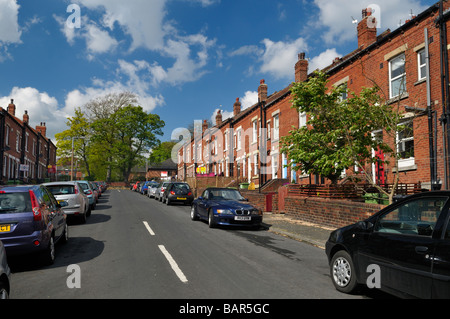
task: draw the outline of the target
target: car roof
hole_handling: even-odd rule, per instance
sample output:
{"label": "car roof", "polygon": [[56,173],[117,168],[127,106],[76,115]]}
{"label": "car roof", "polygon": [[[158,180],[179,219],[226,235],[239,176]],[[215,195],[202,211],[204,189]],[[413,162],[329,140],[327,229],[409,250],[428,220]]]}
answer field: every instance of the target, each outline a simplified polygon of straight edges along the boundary
{"label": "car roof", "polygon": [[0,187],[0,191],[11,192],[23,192],[32,189],[38,189],[39,187],[39,185],[1,185]]}
{"label": "car roof", "polygon": [[41,184],[46,186],[57,185],[73,185],[79,182],[77,181],[57,181],[53,182],[48,182]]}

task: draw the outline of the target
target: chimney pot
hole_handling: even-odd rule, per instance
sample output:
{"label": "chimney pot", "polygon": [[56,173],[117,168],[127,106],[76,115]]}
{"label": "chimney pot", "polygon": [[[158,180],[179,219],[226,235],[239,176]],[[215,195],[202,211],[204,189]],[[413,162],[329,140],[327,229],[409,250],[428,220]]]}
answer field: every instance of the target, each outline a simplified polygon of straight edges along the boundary
{"label": "chimney pot", "polygon": [[267,100],[268,93],[267,95],[268,89],[267,84],[265,84],[265,80],[263,78],[261,81],[260,79],[260,84],[258,88],[258,100],[261,102],[263,102]]}
{"label": "chimney pot", "polygon": [[220,110],[218,110],[216,116],[216,126],[220,126],[222,123],[222,115]]}
{"label": "chimney pot", "polygon": [[234,117],[235,116],[240,113],[241,109],[241,101],[240,103],[239,98],[236,98],[236,103],[235,101],[233,109],[234,113]]}
{"label": "chimney pot", "polygon": [[295,82],[303,82],[307,80],[308,70],[308,62],[305,58],[305,52],[302,52],[298,54],[298,61],[295,65]]}

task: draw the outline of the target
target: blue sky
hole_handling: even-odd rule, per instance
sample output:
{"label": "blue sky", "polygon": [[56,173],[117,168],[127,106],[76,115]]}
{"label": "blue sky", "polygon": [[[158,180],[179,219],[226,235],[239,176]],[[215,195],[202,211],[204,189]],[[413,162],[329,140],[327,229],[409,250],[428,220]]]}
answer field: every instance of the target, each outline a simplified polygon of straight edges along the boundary
{"label": "blue sky", "polygon": [[169,140],[173,129],[186,127],[195,120],[211,119],[218,108],[229,115],[238,96],[246,108],[257,101],[256,91],[261,79],[265,79],[270,94],[284,88],[294,80],[294,66],[299,52],[305,52],[312,70],[329,65],[335,57],[345,55],[357,48],[356,26],[351,19],[361,19],[361,9],[374,4],[380,9],[380,33],[389,28],[393,30],[410,17],[410,13],[418,14],[438,1],[423,0],[310,0],[126,0],[0,0],[0,106],[6,108],[11,98],[15,100],[17,117],[21,118],[24,110],[28,110],[32,127],[46,121],[48,136],[54,140],[54,134],[66,129],[66,117],[74,115],[74,109],[97,97],[112,92],[131,91],[139,96],[139,103],[146,111],[159,114],[165,122],[163,141]]}

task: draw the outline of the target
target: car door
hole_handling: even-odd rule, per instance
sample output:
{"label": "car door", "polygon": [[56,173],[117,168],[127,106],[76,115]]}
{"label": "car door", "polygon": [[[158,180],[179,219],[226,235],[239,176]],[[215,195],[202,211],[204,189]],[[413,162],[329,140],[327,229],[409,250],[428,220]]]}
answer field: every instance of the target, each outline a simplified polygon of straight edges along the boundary
{"label": "car door", "polygon": [[[446,223],[445,231],[443,232],[442,239],[438,241],[435,250],[433,257],[432,256],[433,261],[432,274],[433,274],[432,293],[432,298],[446,299],[450,299],[450,222],[449,220],[450,216],[447,216]],[[449,215],[449,210],[447,206],[447,215]]]}
{"label": "car door", "polygon": [[197,213],[203,217],[207,217],[208,211],[209,205],[208,207],[209,190],[205,190],[202,195],[198,200],[197,209]]}
{"label": "car door", "polygon": [[432,257],[440,232],[434,232],[435,228],[443,223],[441,213],[444,209],[449,197],[429,195],[411,199],[393,206],[382,213],[377,219],[372,231],[362,239],[359,255],[360,273],[365,272],[369,265],[379,265],[380,273],[381,288],[390,292],[405,294],[420,298],[431,298],[432,276],[431,272],[432,264]]}
{"label": "car door", "polygon": [[42,187],[41,190],[43,198],[48,210],[49,218],[51,220],[56,238],[60,237],[64,229],[64,215],[61,208],[57,206],[57,202],[53,195],[46,187]]}

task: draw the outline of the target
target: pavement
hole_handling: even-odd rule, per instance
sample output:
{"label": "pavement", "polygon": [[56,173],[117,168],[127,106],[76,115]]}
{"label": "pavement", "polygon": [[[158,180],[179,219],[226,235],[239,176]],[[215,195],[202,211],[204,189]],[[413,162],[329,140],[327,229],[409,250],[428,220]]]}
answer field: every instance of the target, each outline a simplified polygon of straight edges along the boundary
{"label": "pavement", "polygon": [[297,240],[311,244],[325,250],[325,244],[328,239],[331,232],[336,229],[306,222],[289,217],[284,214],[276,214],[268,212],[264,212],[263,225],[269,231],[275,233]]}

